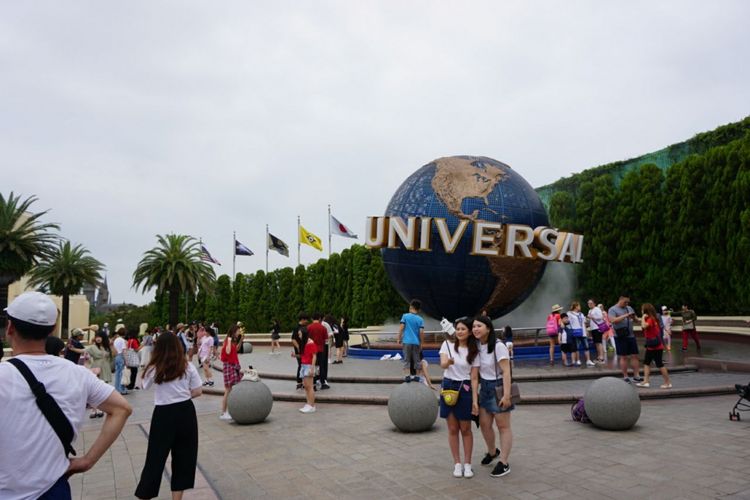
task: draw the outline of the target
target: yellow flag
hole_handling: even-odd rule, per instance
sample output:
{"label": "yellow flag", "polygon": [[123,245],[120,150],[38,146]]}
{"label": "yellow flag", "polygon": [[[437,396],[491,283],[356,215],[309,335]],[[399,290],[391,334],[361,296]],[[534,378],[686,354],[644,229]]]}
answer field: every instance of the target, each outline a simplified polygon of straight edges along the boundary
{"label": "yellow flag", "polygon": [[306,230],[300,225],[299,228],[299,237],[300,243],[308,245],[318,250],[319,251],[323,251],[322,239]]}

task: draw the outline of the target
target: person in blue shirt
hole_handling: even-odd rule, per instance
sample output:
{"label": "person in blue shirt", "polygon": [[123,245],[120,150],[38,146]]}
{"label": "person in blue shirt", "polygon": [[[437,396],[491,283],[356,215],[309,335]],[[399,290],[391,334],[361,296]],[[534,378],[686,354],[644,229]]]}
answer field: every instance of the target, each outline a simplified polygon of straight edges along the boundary
{"label": "person in blue shirt", "polygon": [[421,347],[424,340],[424,320],[418,314],[421,308],[421,301],[415,299],[410,302],[409,312],[404,314],[401,319],[397,343],[402,346],[404,373],[408,372],[405,378],[405,382],[418,381],[419,379],[416,374],[421,362],[420,357]]}

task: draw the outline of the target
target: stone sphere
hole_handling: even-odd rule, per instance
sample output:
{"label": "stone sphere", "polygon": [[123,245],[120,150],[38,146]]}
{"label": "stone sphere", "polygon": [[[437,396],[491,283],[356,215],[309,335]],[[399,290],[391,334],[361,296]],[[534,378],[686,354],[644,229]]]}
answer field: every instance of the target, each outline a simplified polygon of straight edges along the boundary
{"label": "stone sphere", "polygon": [[430,430],[437,419],[439,406],[437,398],[434,392],[422,383],[416,382],[399,384],[391,393],[388,402],[388,411],[390,419],[397,428],[403,432],[420,432]]}
{"label": "stone sphere", "polygon": [[584,403],[586,412],[592,423],[598,427],[609,430],[626,430],[632,428],[639,419],[641,411],[641,403],[637,390],[631,385],[618,378],[610,377],[604,377],[591,382],[584,395]]}
{"label": "stone sphere", "polygon": [[253,348],[252,343],[248,341],[244,341],[242,344],[242,354],[249,354],[253,352]]}
{"label": "stone sphere", "polygon": [[233,386],[228,399],[228,411],[233,420],[239,424],[253,424],[261,422],[270,414],[273,403],[273,397],[269,388],[261,381],[243,381]]}

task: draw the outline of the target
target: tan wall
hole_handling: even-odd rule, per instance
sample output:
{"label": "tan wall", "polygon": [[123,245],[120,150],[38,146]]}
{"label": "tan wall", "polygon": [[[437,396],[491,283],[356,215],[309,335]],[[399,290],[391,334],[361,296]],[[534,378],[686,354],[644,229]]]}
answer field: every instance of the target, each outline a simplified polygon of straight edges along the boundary
{"label": "tan wall", "polygon": [[[90,304],[84,295],[75,295],[70,296],[69,327],[72,331],[73,328],[82,328],[89,325]],[[11,284],[9,288],[8,303],[12,302],[13,299],[25,291],[34,290],[28,286],[28,277],[25,276],[18,281]],[[62,297],[50,295],[51,298],[55,303],[59,311],[62,309]],[[59,321],[54,334],[60,337],[60,324]]]}

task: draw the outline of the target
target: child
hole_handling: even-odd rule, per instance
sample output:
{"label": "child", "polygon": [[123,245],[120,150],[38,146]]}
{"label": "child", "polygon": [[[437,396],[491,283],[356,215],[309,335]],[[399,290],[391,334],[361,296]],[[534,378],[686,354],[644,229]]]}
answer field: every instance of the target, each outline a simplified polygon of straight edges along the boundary
{"label": "child", "polygon": [[558,336],[558,340],[560,347],[562,360],[564,366],[572,366],[572,363],[569,363],[567,355],[573,351],[571,344],[574,338],[569,323],[568,314],[563,312],[560,316],[562,324],[561,330]]}
{"label": "child", "polygon": [[671,351],[671,344],[672,326],[673,320],[671,316],[670,311],[665,304],[661,309],[661,320],[663,327],[663,337],[664,345],[667,351]]}
{"label": "child", "polygon": [[212,377],[212,372],[210,364],[211,358],[211,353],[214,343],[213,337],[202,327],[198,332],[199,344],[198,353],[200,365],[203,367],[205,378],[204,386],[213,386],[214,384]]}
{"label": "child", "polygon": [[422,357],[419,367],[419,370],[417,371],[419,379],[423,383],[428,387],[433,390],[437,390],[433,385],[430,379],[429,369],[429,365],[427,361]]}
{"label": "child", "polygon": [[401,316],[399,332],[397,339],[397,343],[402,346],[403,354],[403,368],[406,375],[405,382],[409,382],[413,380],[419,380],[416,373],[420,366],[420,354],[424,339],[424,321],[419,314],[421,307],[421,301],[415,299],[410,302],[409,308],[409,312]]}
{"label": "child", "polygon": [[304,335],[303,340],[304,347],[300,356],[300,377],[302,378],[307,402],[299,411],[303,413],[312,413],[316,411],[315,402],[315,395],[313,386],[317,356],[319,355],[317,346],[313,339]]}
{"label": "child", "polygon": [[507,325],[504,327],[503,340],[509,352],[509,356],[510,360],[513,360],[513,332],[511,326]]}

